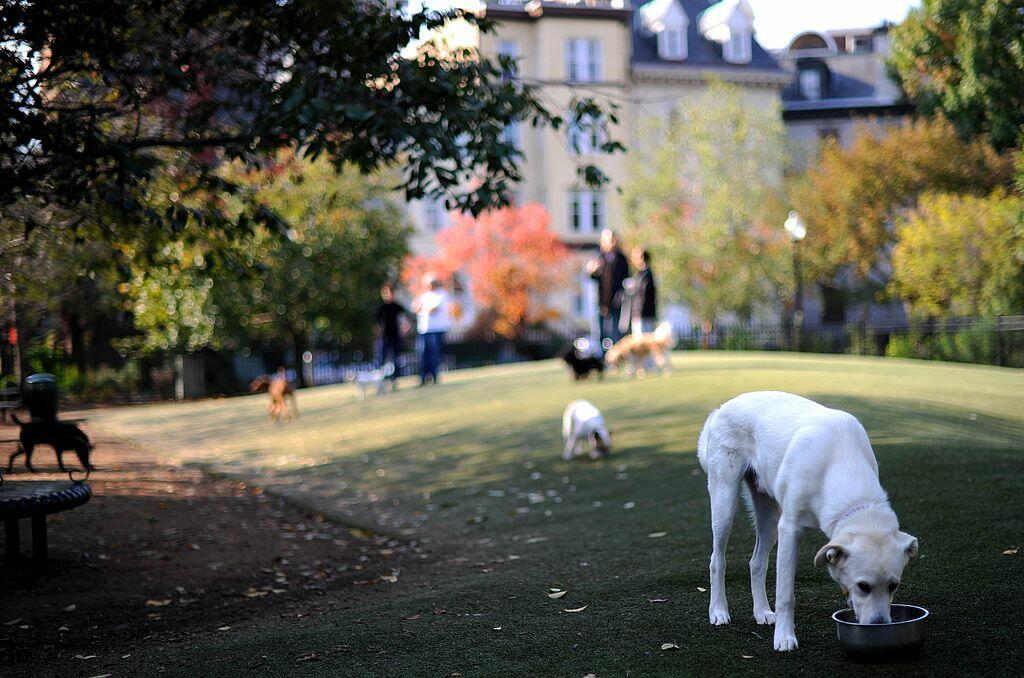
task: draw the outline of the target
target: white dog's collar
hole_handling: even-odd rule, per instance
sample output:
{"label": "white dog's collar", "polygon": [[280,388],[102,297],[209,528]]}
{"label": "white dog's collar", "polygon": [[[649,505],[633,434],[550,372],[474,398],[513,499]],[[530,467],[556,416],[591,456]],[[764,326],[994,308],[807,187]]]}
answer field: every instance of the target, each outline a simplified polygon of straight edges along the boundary
{"label": "white dog's collar", "polygon": [[834,522],[834,526],[838,526],[842,522],[860,512],[876,506],[880,503],[877,502],[868,503],[859,505],[847,511],[843,514]]}

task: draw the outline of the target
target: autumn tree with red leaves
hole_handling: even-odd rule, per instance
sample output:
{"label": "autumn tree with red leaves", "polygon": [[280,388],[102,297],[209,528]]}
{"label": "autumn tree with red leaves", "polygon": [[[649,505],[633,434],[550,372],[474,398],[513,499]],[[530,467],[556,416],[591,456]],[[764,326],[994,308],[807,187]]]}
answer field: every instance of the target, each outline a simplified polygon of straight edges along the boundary
{"label": "autumn tree with red leaves", "polygon": [[477,327],[510,339],[514,338],[522,327],[554,318],[558,314],[548,304],[549,295],[563,288],[568,282],[568,251],[550,227],[550,217],[544,207],[533,202],[519,207],[510,207],[486,212],[475,218],[467,215],[454,215],[452,225],[436,235],[437,253],[434,257],[415,257],[407,260],[402,279],[414,290],[426,271],[449,280],[458,272],[467,280],[477,312]]}

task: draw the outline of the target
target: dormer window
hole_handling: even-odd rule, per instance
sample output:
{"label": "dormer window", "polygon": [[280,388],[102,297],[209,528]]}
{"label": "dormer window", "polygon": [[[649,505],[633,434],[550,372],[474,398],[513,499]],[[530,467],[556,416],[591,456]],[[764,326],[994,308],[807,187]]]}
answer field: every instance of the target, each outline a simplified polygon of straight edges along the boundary
{"label": "dormer window", "polygon": [[643,32],[649,36],[656,36],[658,55],[660,59],[674,61],[686,60],[688,54],[687,33],[689,20],[678,0],[652,0],[639,8],[636,17]]}
{"label": "dormer window", "polygon": [[818,100],[822,98],[822,80],[821,71],[816,68],[804,68],[799,70],[798,78],[799,88],[800,92],[804,99],[811,100]]}
{"label": "dormer window", "polygon": [[728,41],[723,46],[723,57],[727,62],[740,64],[747,63],[751,60],[751,36],[749,32],[742,30],[734,30],[730,32]]}
{"label": "dormer window", "polygon": [[720,44],[724,61],[735,64],[747,64],[752,60],[753,12],[746,0],[723,0],[707,8],[699,17],[699,30],[704,37]]}
{"label": "dormer window", "polygon": [[669,28],[667,27],[658,34],[658,51],[661,58],[667,60],[682,60],[686,58],[686,54],[685,33],[683,28]]}

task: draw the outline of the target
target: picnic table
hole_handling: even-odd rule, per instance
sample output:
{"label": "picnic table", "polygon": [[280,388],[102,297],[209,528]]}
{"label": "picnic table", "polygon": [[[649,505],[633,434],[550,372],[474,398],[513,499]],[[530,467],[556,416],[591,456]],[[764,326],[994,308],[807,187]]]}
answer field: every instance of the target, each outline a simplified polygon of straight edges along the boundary
{"label": "picnic table", "polygon": [[83,482],[53,481],[1,481],[0,486],[0,518],[5,524],[5,549],[6,563],[9,567],[20,560],[19,521],[25,518],[30,519],[32,532],[32,555],[33,567],[38,570],[46,569],[48,556],[47,549],[46,517],[50,514],[71,509],[86,503],[91,498],[91,488]]}

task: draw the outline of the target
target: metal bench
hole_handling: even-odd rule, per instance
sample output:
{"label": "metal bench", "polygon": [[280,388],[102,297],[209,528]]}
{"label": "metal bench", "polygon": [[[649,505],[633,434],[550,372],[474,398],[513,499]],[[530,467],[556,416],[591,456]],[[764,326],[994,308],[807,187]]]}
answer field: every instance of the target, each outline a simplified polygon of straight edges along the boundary
{"label": "metal bench", "polygon": [[20,408],[22,404],[20,389],[14,388],[2,388],[0,391],[0,416],[5,424],[8,419],[8,412]]}
{"label": "metal bench", "polygon": [[5,524],[5,547],[6,565],[11,566],[20,561],[20,520],[26,518],[31,521],[32,537],[32,560],[34,569],[41,570],[47,567],[48,553],[46,523],[46,515],[71,509],[86,503],[91,498],[91,488],[83,482],[51,481],[4,481],[0,478],[0,518]]}

